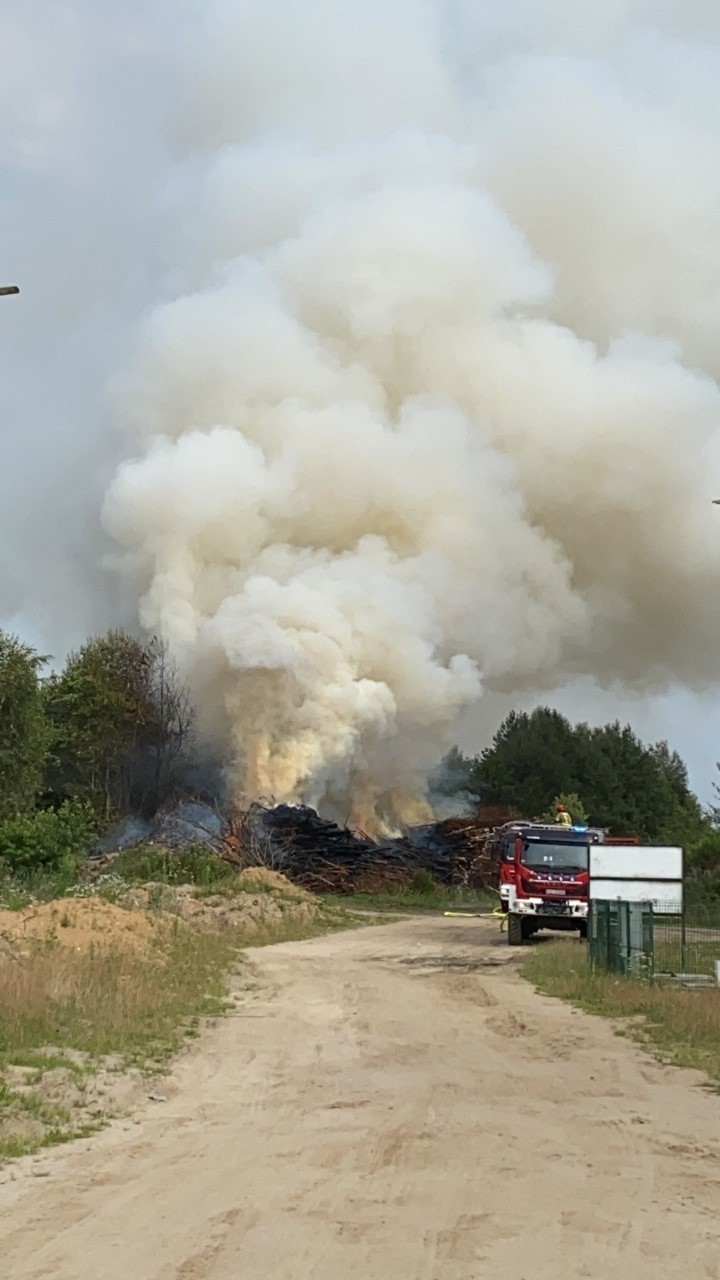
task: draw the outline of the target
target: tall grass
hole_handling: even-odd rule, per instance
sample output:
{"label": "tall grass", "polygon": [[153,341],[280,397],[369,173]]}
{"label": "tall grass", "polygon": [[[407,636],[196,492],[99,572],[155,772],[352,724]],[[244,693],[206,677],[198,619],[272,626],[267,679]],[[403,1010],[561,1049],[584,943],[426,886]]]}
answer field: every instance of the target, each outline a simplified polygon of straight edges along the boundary
{"label": "tall grass", "polygon": [[155,882],[173,884],[192,884],[207,888],[226,882],[237,875],[237,868],[220,858],[218,854],[199,844],[189,844],[181,848],[171,849],[163,846],[143,845],[121,852],[111,863],[112,873],[131,883]]}
{"label": "tall grass", "polygon": [[291,917],[267,923],[255,922],[246,928],[194,929],[179,921],[157,925],[156,935],[145,952],[99,943],[79,952],[51,941],[38,943],[21,961],[4,965],[0,1002],[0,1063],[12,1061],[12,1055],[48,1047],[79,1052],[93,1059],[111,1056],[124,1064],[155,1068],[177,1049],[199,1017],[221,1014],[228,988],[228,976],[243,949],[310,937],[347,924],[340,912],[323,911],[315,918],[295,920]]}
{"label": "tall grass", "polygon": [[20,910],[36,902],[50,901],[63,896],[78,883],[78,863],[68,858],[54,869],[41,868],[12,871],[7,867],[0,865],[0,908]]}
{"label": "tall grass", "polygon": [[571,943],[559,942],[532,947],[523,966],[522,974],[545,994],[561,998],[591,1013],[619,1020],[618,1031],[638,1041],[664,1063],[703,1070],[714,1083],[720,1084],[720,990],[716,988],[690,989],[651,985],[636,979],[590,970],[585,948]]}
{"label": "tall grass", "polygon": [[[48,941],[39,942],[21,957],[3,962],[0,992],[0,1158],[11,1158],[94,1131],[104,1119],[74,1077],[90,1075],[102,1065],[157,1071],[188,1034],[194,1034],[200,1017],[223,1012],[227,972],[235,960],[241,939],[225,933],[191,931],[178,924],[159,931],[145,954],[125,948],[97,945],[80,951]],[[61,1069],[60,1099],[45,1097],[45,1074]]]}
{"label": "tall grass", "polygon": [[42,1088],[45,1073],[59,1069],[70,1075],[88,1076],[101,1068],[157,1073],[188,1037],[196,1036],[202,1019],[221,1015],[226,1008],[232,971],[240,961],[241,949],[307,937],[348,926],[349,917],[326,908],[313,917],[293,918],[292,913],[274,922],[255,922],[246,928],[194,929],[179,921],[158,920],[144,950],[99,942],[79,951],[50,939],[23,948],[23,954],[3,962],[0,990],[0,1159],[22,1155],[92,1131],[106,1118],[77,1098],[76,1082],[65,1086],[73,1102],[65,1107],[64,1099],[48,1101]]}
{"label": "tall grass", "polygon": [[220,1011],[226,986],[225,975],[241,944],[241,939],[227,933],[192,931],[178,924],[160,933],[146,954],[119,947],[96,945],[82,951],[42,942],[23,961],[4,965],[0,1004],[0,1053],[8,1062],[14,1054],[53,1045],[57,1050],[70,1049],[95,1057],[113,1055],[127,1063],[149,1065],[159,1063],[180,1044],[188,1019]]}

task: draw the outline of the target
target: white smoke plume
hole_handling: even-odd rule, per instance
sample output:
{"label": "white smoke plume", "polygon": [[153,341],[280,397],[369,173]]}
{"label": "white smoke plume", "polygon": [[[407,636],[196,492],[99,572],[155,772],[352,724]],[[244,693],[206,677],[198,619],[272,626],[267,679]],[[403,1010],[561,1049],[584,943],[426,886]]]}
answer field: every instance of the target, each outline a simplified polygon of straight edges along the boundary
{"label": "white smoke plume", "polygon": [[348,807],[361,824],[420,816],[424,774],[451,740],[456,720],[484,695],[547,689],[581,676],[634,688],[700,687],[716,678],[720,612],[720,546],[709,503],[720,476],[720,10],[708,0],[490,0],[304,0],[191,0],[171,12],[154,0],[130,24],[134,35],[160,32],[164,72],[154,88],[143,158],[157,157],[158,182],[142,185],[157,246],[148,271],[158,298],[142,323],[135,359],[113,382],[112,401],[125,457],[108,488],[102,516],[126,590],[138,596],[140,624],[167,637],[193,686],[206,731],[227,748],[238,792]]}

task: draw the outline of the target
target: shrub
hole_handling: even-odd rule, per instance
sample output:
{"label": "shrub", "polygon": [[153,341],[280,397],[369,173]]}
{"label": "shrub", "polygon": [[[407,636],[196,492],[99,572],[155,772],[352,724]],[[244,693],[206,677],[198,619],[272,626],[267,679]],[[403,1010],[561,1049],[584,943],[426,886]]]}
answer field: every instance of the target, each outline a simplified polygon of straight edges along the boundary
{"label": "shrub", "polygon": [[413,871],[411,882],[411,888],[413,892],[422,896],[430,896],[435,893],[437,886],[433,877],[429,870],[420,868]]}
{"label": "shrub", "polygon": [[90,805],[74,801],[65,803],[57,810],[42,810],[30,815],[22,815],[0,821],[0,864],[11,872],[46,870],[76,867],[87,853],[95,833],[94,817]]}
{"label": "shrub", "polygon": [[235,873],[236,869],[221,860],[218,855],[199,844],[189,844],[178,849],[171,849],[165,846],[144,845],[121,852],[112,864],[112,871],[125,881],[137,883],[155,882],[209,886],[230,879]]}

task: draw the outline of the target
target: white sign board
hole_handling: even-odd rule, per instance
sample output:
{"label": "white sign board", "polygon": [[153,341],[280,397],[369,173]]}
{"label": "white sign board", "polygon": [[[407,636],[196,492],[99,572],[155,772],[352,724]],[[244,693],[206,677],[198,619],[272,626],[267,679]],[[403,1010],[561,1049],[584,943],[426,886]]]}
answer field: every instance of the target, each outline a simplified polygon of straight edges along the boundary
{"label": "white sign board", "polygon": [[626,846],[597,844],[590,846],[590,876],[617,879],[636,879],[681,881],[683,877],[683,850],[678,847],[645,846],[631,845]]}
{"label": "white sign board", "polygon": [[651,902],[657,913],[676,913],[682,909],[683,884],[683,851],[680,847],[599,845],[589,847],[589,895],[591,899],[620,900],[634,902]]}

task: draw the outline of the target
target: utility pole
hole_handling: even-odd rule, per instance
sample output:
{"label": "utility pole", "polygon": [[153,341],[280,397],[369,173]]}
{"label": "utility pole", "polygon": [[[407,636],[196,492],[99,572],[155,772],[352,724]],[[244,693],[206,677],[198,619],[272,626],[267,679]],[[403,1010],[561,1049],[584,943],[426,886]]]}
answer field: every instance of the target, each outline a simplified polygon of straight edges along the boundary
{"label": "utility pole", "polygon": [[12,295],[19,294],[20,291],[18,286],[12,285],[8,286],[0,286],[0,296],[8,295]]}

